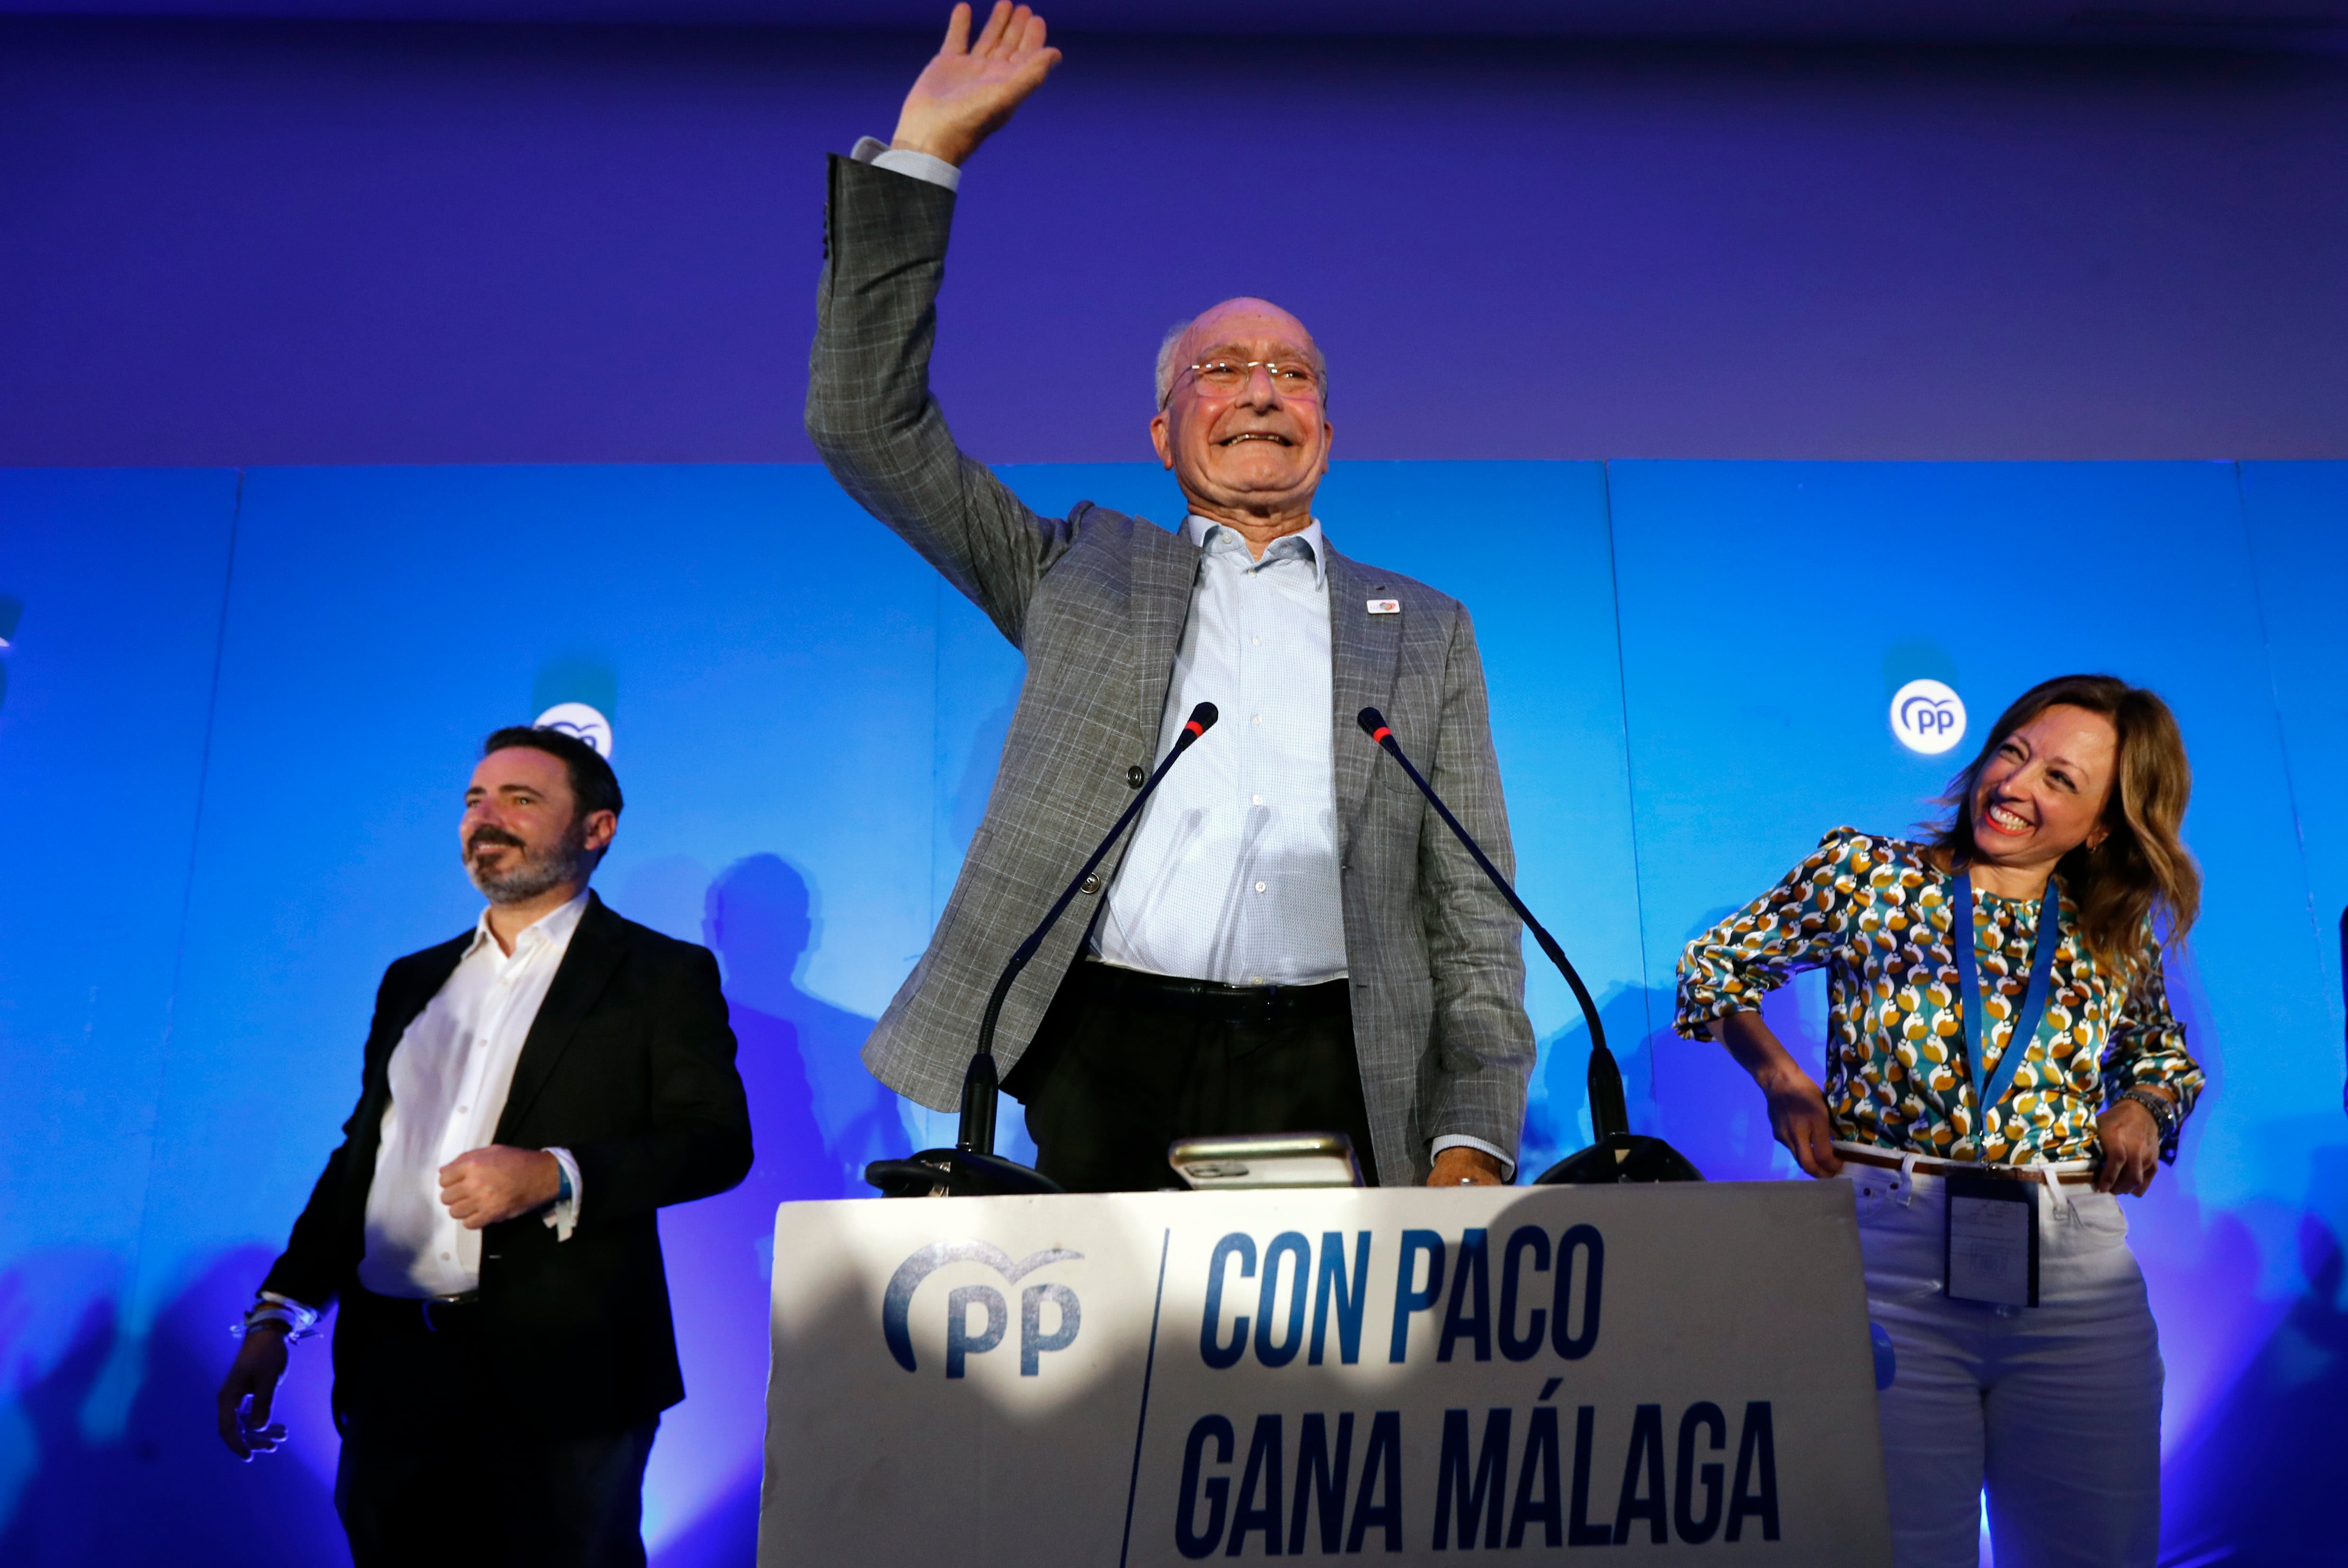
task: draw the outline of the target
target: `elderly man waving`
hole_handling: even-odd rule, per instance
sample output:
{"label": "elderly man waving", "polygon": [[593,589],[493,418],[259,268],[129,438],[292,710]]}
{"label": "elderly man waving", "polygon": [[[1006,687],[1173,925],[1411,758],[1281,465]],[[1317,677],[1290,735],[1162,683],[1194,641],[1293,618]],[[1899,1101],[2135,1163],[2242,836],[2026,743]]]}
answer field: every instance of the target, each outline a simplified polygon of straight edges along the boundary
{"label": "elderly man waving", "polygon": [[974,40],[965,4],[906,99],[890,147],[868,138],[829,167],[828,246],[806,418],[816,445],[840,484],[974,602],[1026,656],[1028,672],[988,810],[931,944],[867,1043],[864,1060],[891,1087],[941,1110],[955,1106],[976,1023],[996,975],[1201,699],[1217,703],[1224,719],[1166,779],[1112,872],[1097,877],[1008,997],[997,1039],[1046,1173],[1074,1191],[1149,1190],[1176,1183],[1165,1153],[1174,1138],[1240,1132],[1344,1130],[1381,1182],[1498,1183],[1511,1171],[1533,1055],[1516,918],[1416,796],[1359,735],[1354,715],[1373,704],[1504,870],[1511,860],[1479,657],[1465,608],[1425,585],[1340,555],[1312,511],[1332,444],[1325,362],[1302,323],[1265,300],[1229,299],[1175,329],[1159,354],[1151,439],[1189,508],[1179,532],[1086,503],[1064,518],[1039,517],[954,443],[926,381],[939,287],[962,166],[1058,63],[1040,15],[1000,3]]}

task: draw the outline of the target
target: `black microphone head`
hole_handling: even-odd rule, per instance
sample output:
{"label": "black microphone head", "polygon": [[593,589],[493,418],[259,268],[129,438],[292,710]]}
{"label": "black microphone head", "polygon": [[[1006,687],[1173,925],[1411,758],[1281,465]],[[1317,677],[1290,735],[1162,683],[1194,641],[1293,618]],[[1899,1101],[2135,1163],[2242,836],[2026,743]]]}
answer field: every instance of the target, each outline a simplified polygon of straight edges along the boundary
{"label": "black microphone head", "polygon": [[1201,702],[1194,707],[1183,728],[1190,738],[1195,739],[1218,722],[1220,716],[1218,707],[1212,702]]}
{"label": "black microphone head", "polygon": [[1357,724],[1375,741],[1383,746],[1390,743],[1392,739],[1391,731],[1380,711],[1374,707],[1365,707],[1357,716]]}

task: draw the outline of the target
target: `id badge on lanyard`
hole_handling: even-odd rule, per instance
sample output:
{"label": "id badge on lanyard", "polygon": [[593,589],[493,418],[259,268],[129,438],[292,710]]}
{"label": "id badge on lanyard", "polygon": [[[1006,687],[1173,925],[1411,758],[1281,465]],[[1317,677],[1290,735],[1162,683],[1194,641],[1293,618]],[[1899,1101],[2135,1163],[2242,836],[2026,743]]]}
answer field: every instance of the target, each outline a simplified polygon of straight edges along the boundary
{"label": "id badge on lanyard", "polygon": [[[2035,1183],[1952,1171],[1945,1179],[1945,1291],[1951,1298],[2013,1306],[2037,1305],[2040,1243]],[[2059,895],[2051,877],[2041,898],[2029,985],[1996,1068],[1983,1083],[1976,1067],[1982,1060],[1985,1013],[1975,951],[1972,892],[1969,873],[1962,873],[1954,880],[1952,943],[1960,978],[1959,999],[1969,1075],[1978,1086],[1980,1127],[1984,1136],[2036,1036],[2049,998],[2053,959],[2059,942]]]}
{"label": "id badge on lanyard", "polygon": [[1950,1172],[1945,1179],[1945,1293],[1952,1299],[2015,1306],[2037,1306],[2040,1243],[2035,1184],[1970,1173]]}

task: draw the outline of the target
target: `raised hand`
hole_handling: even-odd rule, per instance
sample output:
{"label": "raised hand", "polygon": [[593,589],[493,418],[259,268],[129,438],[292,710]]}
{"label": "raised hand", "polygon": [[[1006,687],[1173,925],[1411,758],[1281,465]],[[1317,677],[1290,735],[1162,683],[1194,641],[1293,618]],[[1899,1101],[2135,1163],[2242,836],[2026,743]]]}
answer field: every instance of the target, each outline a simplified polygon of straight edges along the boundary
{"label": "raised hand", "polygon": [[959,166],[993,133],[1001,128],[1061,59],[1060,50],[1045,46],[1045,22],[1026,5],[998,0],[976,40],[971,40],[972,7],[959,3],[953,8],[942,50],[929,62],[907,97],[891,142],[892,148],[923,152]]}

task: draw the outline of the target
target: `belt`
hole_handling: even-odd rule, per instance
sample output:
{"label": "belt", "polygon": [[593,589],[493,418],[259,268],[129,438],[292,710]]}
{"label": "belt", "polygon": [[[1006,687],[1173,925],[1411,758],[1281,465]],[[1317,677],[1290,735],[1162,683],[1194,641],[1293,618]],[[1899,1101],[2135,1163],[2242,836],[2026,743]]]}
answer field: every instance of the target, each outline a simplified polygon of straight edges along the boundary
{"label": "belt", "polygon": [[477,1326],[479,1307],[479,1293],[478,1289],[454,1295],[426,1298],[419,1303],[423,1322],[427,1331],[437,1334],[470,1331]]}
{"label": "belt", "polygon": [[345,1294],[345,1307],[346,1314],[355,1305],[363,1309],[371,1320],[399,1335],[467,1333],[479,1326],[480,1292],[477,1289],[453,1295],[421,1298],[386,1295],[362,1289]]}
{"label": "belt", "polygon": [[1312,985],[1241,986],[1128,969],[1087,958],[1079,965],[1078,978],[1090,998],[1145,1011],[1175,1014],[1231,1023],[1263,1024],[1300,1021],[1330,1016],[1350,1007],[1349,983],[1344,977]]}
{"label": "belt", "polygon": [[[1911,1162],[1914,1173],[1941,1177],[1959,1173],[2003,1180],[2042,1184],[2050,1179],[2066,1185],[2093,1185],[2096,1175],[2092,1166],[2081,1169],[2004,1165],[1949,1161],[1918,1155]],[[1853,1147],[1838,1141],[1834,1148],[1842,1161],[1900,1171],[1907,1166],[1908,1157],[1896,1151]]]}

